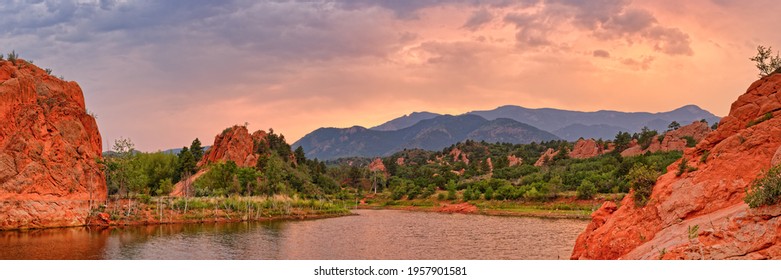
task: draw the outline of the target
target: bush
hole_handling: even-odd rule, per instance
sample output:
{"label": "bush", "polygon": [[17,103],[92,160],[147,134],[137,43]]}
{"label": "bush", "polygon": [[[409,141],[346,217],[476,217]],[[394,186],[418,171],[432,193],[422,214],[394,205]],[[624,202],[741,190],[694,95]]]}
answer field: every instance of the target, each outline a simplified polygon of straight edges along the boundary
{"label": "bush", "polygon": [[773,73],[778,69],[781,68],[781,56],[780,58],[777,51],[776,56],[772,56],[772,47],[765,47],[761,45],[757,47],[758,54],[755,56],[748,59],[755,62],[757,68],[760,72],[759,77],[767,76]]}
{"label": "bush", "polygon": [[489,200],[493,199],[494,190],[489,186],[490,187],[486,188],[484,195],[485,200]]}
{"label": "bush", "polygon": [[753,120],[748,123],[746,127],[748,128],[773,118],[773,114],[769,112],[757,119]]}
{"label": "bush", "polygon": [[695,147],[697,142],[696,141],[692,136],[683,136],[682,139],[686,140],[686,147]]}
{"label": "bush", "polygon": [[658,175],[656,171],[646,165],[638,164],[630,170],[627,176],[630,185],[630,189],[634,191],[633,197],[635,205],[639,207],[645,206],[651,194]]}
{"label": "bush", "polygon": [[447,200],[456,200],[457,198],[456,192],[456,188],[455,184],[448,184],[447,189]]}
{"label": "bush", "polygon": [[750,187],[746,190],[746,194],[744,201],[752,208],[754,208],[765,205],[772,205],[778,203],[781,198],[781,164],[773,167],[752,182]]}
{"label": "bush", "polygon": [[580,199],[589,199],[593,198],[597,191],[596,187],[594,183],[588,180],[584,180],[578,187],[576,191],[577,193],[577,198]]}

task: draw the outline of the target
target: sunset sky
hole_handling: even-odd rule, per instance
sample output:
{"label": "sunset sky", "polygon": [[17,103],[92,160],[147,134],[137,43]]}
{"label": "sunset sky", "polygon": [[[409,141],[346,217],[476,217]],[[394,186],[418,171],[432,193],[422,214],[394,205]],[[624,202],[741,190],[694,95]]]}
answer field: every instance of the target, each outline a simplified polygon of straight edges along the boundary
{"label": "sunset sky", "polygon": [[588,1],[584,0],[460,1],[415,0],[381,1],[16,1],[0,0],[0,52],[16,51],[24,58],[82,85],[88,109],[96,114],[105,147],[119,137],[129,137],[140,151],[151,151],[185,146],[198,136],[207,146],[224,127],[248,122],[250,130],[273,128],[292,142],[318,127],[373,126],[416,110],[455,114],[512,104],[532,108],[549,107],[574,110],[668,111],[687,104],[695,104],[720,116],[727,114],[731,103],[757,78],[758,72],[748,58],[755,54],[757,45],[781,47],[777,1],[696,0],[692,1]]}

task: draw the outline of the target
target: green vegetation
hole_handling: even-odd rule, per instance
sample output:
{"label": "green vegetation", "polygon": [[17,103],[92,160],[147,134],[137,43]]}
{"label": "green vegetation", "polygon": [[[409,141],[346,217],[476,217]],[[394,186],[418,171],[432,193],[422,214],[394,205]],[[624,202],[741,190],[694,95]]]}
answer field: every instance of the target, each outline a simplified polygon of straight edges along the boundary
{"label": "green vegetation", "polygon": [[763,174],[752,182],[750,186],[746,191],[746,195],[744,200],[752,209],[760,206],[773,205],[781,201],[781,165],[776,165]]}
{"label": "green vegetation", "polygon": [[668,126],[668,130],[676,130],[680,128],[682,126],[676,121],[672,121]]}
{"label": "green vegetation", "polygon": [[697,143],[697,141],[691,136],[683,136],[680,138],[686,140],[686,147],[695,147]]}
{"label": "green vegetation", "polygon": [[766,113],[764,115],[757,119],[753,120],[748,123],[746,127],[751,127],[758,124],[771,119],[773,118],[773,114],[770,112]]}
{"label": "green vegetation", "polygon": [[759,78],[764,77],[769,75],[781,68],[781,59],[777,51],[775,56],[772,55],[772,47],[765,47],[761,45],[757,47],[757,55],[748,59],[756,63],[756,66],[759,71]]}
{"label": "green vegetation", "polygon": [[18,58],[18,54],[14,51],[16,50],[12,50],[9,54],[8,52],[8,61],[12,62],[15,66]]}
{"label": "green vegetation", "polygon": [[[681,157],[681,152],[659,152],[624,158],[617,151],[587,159],[573,159],[565,155],[552,157],[542,166],[533,166],[542,153],[549,148],[564,151],[572,148],[572,143],[557,141],[527,144],[488,143],[471,141],[461,142],[439,151],[406,150],[382,159],[388,172],[387,184],[379,186],[380,194],[392,200],[427,198],[434,193],[438,200],[457,201],[493,201],[542,202],[551,201],[564,196],[577,196],[581,199],[589,199],[602,194],[617,194],[629,192],[631,184],[630,170],[642,165],[646,171],[657,175],[666,171],[667,166]],[[331,168],[335,170],[341,169],[351,171],[335,177],[353,187],[360,188],[354,193],[361,193],[369,189],[364,182],[370,181],[368,168],[333,164]],[[642,137],[645,142],[654,141],[658,133],[646,129],[638,134],[620,133],[615,137],[628,145],[633,137]],[[641,187],[639,193],[649,192],[656,179],[654,175],[650,185]],[[521,164],[509,165],[508,155],[521,159]],[[369,160],[350,159],[352,163],[361,162],[368,164]],[[492,158],[492,167],[486,164],[488,158]]]}
{"label": "green vegetation", "polygon": [[636,206],[641,207],[646,205],[650,197],[654,185],[659,175],[659,172],[643,164],[641,164],[632,168],[627,175],[630,184],[633,191],[633,199]]}

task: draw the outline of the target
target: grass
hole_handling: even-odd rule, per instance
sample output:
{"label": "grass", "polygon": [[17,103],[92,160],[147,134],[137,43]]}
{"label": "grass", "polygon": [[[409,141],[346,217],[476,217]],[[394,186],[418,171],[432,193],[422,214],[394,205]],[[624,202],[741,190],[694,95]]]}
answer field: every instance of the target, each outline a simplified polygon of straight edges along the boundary
{"label": "grass", "polygon": [[316,200],[282,196],[266,197],[193,197],[189,198],[157,197],[128,200],[122,201],[115,198],[104,210],[116,221],[131,222],[135,221],[142,222],[177,222],[198,221],[223,219],[236,220],[253,220],[278,217],[349,214],[349,211],[345,204],[333,201]]}

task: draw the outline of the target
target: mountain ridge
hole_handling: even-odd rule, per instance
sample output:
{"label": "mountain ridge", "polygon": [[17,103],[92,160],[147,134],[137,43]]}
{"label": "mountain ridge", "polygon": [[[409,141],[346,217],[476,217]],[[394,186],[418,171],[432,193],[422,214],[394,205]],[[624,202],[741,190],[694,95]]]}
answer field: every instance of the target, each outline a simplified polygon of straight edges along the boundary
{"label": "mountain ridge", "polygon": [[397,130],[381,131],[355,126],[348,128],[320,128],[306,135],[294,143],[293,147],[301,146],[308,156],[324,160],[357,156],[369,157],[376,156],[386,156],[405,149],[439,150],[453,144],[470,139],[479,141],[496,142],[527,143],[560,139],[549,132],[540,130],[532,126],[508,119],[488,120],[479,116],[470,114],[457,115],[441,115],[430,119],[422,120],[412,126]]}

